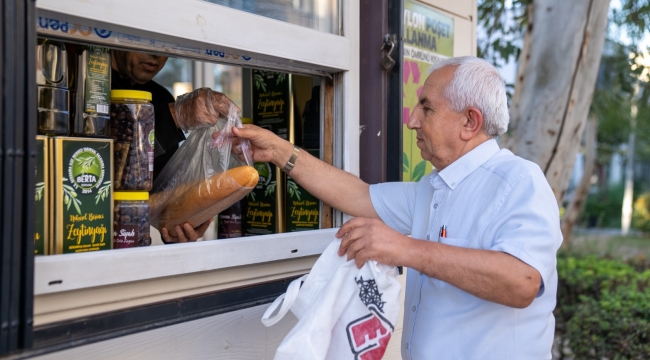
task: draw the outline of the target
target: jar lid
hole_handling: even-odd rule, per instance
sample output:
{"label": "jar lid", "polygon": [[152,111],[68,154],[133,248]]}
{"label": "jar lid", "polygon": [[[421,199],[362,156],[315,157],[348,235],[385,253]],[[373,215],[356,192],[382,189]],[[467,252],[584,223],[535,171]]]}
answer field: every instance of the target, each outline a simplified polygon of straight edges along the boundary
{"label": "jar lid", "polygon": [[253,119],[251,118],[246,117],[242,117],[241,120],[243,124],[253,124]]}
{"label": "jar lid", "polygon": [[114,200],[118,201],[131,200],[148,200],[149,198],[149,193],[145,191],[133,191],[129,192],[125,191],[118,191],[114,192]]}
{"label": "jar lid", "polygon": [[144,91],[130,90],[111,90],[111,100],[117,100],[117,101],[129,99],[133,99],[150,101],[152,100],[152,96],[151,92]]}

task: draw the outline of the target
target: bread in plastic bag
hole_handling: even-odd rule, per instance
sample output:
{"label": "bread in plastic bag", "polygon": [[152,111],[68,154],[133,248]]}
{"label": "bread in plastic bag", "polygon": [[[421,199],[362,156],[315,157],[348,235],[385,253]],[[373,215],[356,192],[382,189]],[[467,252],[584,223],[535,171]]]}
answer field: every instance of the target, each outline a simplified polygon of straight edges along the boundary
{"label": "bread in plastic bag", "polygon": [[[194,229],[244,197],[255,187],[258,181],[258,173],[253,167],[250,144],[249,140],[240,140],[238,145],[233,145],[232,127],[242,127],[241,120],[237,114],[237,107],[232,105],[227,119],[220,117],[215,125],[193,130],[187,139],[175,153],[154,182],[150,203],[151,207],[151,224],[158,229],[167,228],[171,236],[177,236],[175,226],[189,223]],[[242,147],[236,152],[244,155],[239,157],[231,155],[232,146]],[[215,131],[221,131],[216,139],[211,138]]]}

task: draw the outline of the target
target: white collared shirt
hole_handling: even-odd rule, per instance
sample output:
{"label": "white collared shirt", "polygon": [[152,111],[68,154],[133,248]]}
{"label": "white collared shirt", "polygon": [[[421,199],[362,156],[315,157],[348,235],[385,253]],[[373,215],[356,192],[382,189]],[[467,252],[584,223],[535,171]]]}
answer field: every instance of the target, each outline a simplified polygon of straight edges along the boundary
{"label": "white collared shirt", "polygon": [[[435,170],[417,183],[388,183],[372,185],[370,191],[373,206],[383,221],[393,229],[417,239],[424,239],[461,247],[505,252],[517,258],[539,271],[542,281],[539,293],[531,305],[524,309],[517,309],[480,299],[445,282],[427,276],[408,268],[402,341],[402,355],[404,359],[464,359],[468,360],[485,359],[550,359],[555,322],[552,312],[555,306],[557,289],[556,252],[562,241],[558,207],[553,193],[542,171],[536,164],[513,155],[509,150],[499,148],[495,140],[488,140],[439,172]],[[447,230],[447,238],[439,238],[440,229],[444,224]]]}

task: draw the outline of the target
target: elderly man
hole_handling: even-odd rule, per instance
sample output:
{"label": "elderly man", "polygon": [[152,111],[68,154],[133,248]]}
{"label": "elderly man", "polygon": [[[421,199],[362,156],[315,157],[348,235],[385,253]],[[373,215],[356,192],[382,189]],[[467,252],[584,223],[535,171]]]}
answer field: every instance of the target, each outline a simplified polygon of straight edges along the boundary
{"label": "elderly man", "polygon": [[550,359],[554,330],[554,310],[557,286],[556,252],[562,242],[557,204],[543,173],[538,166],[498,147],[495,138],[507,130],[508,118],[505,86],[496,69],[484,60],[472,57],[447,59],[437,64],[428,78],[408,122],[408,128],[415,131],[422,157],[432,163],[436,170],[417,183],[387,183],[370,186],[354,176],[324,163],[264,130],[249,125],[235,134],[252,141],[255,160],[270,161],[290,172],[291,176],[315,196],[346,213],[357,217],[342,225],[336,236],[343,238],[339,253],[355,260],[358,266],[371,259],[385,264],[408,266],[402,348],[403,359]]}
{"label": "elderly man", "polygon": [[[189,130],[207,124],[215,124],[219,115],[227,116],[231,101],[223,94],[207,88],[198,89],[190,93],[181,96],[175,101],[173,96],[162,86],[152,80],[164,66],[169,58],[145,53],[113,50],[111,79],[113,89],[146,91],[151,93],[155,116],[154,175],[154,180],[179,148],[179,142],[186,140],[182,130]],[[166,228],[160,229],[164,242],[169,243],[195,241],[203,235],[212,220],[209,220],[195,229],[188,223],[177,226],[175,230],[178,236],[172,236]]]}

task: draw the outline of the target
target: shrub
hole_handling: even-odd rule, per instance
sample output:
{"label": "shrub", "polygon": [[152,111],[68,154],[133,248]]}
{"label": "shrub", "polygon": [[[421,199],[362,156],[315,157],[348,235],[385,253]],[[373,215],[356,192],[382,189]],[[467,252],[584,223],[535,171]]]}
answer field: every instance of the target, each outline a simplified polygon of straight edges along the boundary
{"label": "shrub", "polygon": [[555,311],[556,319],[556,334],[563,340],[568,340],[568,345],[576,359],[650,359],[650,269],[637,267],[648,263],[637,260],[634,265],[611,259],[599,259],[593,256],[579,258],[562,255],[558,259],[558,304]]}
{"label": "shrub", "polygon": [[643,194],[635,201],[633,219],[635,228],[636,228],[646,233],[650,233],[650,191]]}
{"label": "shrub", "polygon": [[580,226],[591,227],[600,227],[604,228],[611,227],[621,227],[621,213],[624,190],[623,185],[618,185],[609,189],[606,195],[599,193],[589,194],[586,201],[584,210],[581,215]]}

